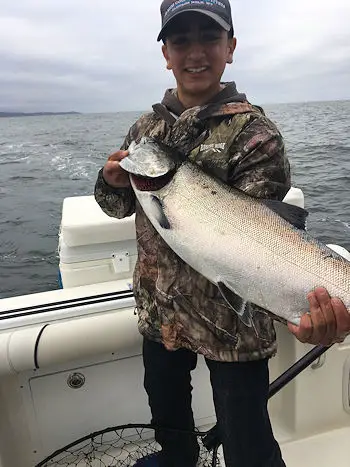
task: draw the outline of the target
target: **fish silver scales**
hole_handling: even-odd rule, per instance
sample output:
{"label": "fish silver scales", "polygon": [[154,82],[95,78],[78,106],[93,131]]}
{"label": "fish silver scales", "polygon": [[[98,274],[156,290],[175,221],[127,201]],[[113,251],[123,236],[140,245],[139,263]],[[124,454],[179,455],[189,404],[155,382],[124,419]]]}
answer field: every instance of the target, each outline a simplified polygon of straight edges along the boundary
{"label": "fish silver scales", "polygon": [[[319,286],[325,287],[331,295],[341,298],[350,310],[350,262],[320,243],[305,231],[296,228],[269,208],[264,201],[255,199],[212,178],[191,162],[186,162],[181,164],[168,183],[160,189],[141,191],[131,176],[133,188],[146,214],[158,232],[173,250],[189,265],[212,282],[218,285],[228,303],[236,296],[241,297],[244,303],[251,302],[297,325],[300,320],[300,316],[308,310],[307,293]],[[234,308],[242,318],[244,310],[237,310],[237,306],[233,303]],[[227,290],[233,292],[231,297]]]}

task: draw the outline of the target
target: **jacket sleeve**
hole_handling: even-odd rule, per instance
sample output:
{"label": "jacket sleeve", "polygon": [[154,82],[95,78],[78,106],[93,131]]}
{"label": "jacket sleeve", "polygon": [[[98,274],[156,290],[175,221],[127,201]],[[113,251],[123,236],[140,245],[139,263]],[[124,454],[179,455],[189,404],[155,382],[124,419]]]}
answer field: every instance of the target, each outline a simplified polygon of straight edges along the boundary
{"label": "jacket sleeve", "polygon": [[[99,172],[94,191],[95,198],[100,207],[107,215],[121,219],[125,217],[130,216],[135,212],[135,206],[136,198],[133,190],[131,187],[121,188],[115,188],[108,185],[103,178],[103,167]],[[131,127],[121,147],[122,151],[128,149],[132,141],[139,141],[143,135],[147,132],[151,122],[153,113],[149,113],[141,116]]]}
{"label": "jacket sleeve", "polygon": [[[131,187],[119,188],[114,188],[107,184],[103,177],[103,168],[101,168],[98,174],[98,177],[95,185],[94,192],[95,199],[103,211],[109,216],[119,218],[119,219],[130,216],[135,212],[135,195]],[[131,142],[135,138],[139,128],[139,121],[137,121],[130,129],[121,147],[122,150],[126,150],[129,146]]]}
{"label": "jacket sleeve", "polygon": [[103,168],[101,168],[98,174],[98,177],[95,186],[94,193],[95,199],[101,208],[108,216],[115,217],[120,219],[132,215],[135,210],[135,195],[131,187],[121,188],[115,188],[108,185],[103,178]]}
{"label": "jacket sleeve", "polygon": [[282,200],[291,187],[290,166],[286,156],[284,143],[281,135],[274,124],[264,116],[260,117],[256,117],[249,122],[242,130],[234,142],[231,148],[231,156],[229,166],[229,184],[240,189],[250,195],[255,197]]}

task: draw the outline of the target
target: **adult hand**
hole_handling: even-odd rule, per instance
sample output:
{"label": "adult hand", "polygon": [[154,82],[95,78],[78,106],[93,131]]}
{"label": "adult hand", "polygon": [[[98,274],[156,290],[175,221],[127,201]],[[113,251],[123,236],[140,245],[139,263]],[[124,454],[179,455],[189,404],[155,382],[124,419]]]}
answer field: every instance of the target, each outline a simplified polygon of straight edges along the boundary
{"label": "adult hand", "polygon": [[310,312],[303,315],[299,326],[288,323],[289,330],[296,336],[299,341],[316,345],[320,344],[326,346],[328,346],[336,342],[342,342],[350,332],[350,313],[340,299],[330,297],[326,289],[322,288],[316,288],[315,291],[309,293],[307,297],[310,305]]}
{"label": "adult hand", "polygon": [[120,150],[110,155],[103,169],[103,177],[107,184],[114,188],[121,188],[130,186],[129,174],[121,168],[119,162],[124,158],[128,156],[128,151]]}

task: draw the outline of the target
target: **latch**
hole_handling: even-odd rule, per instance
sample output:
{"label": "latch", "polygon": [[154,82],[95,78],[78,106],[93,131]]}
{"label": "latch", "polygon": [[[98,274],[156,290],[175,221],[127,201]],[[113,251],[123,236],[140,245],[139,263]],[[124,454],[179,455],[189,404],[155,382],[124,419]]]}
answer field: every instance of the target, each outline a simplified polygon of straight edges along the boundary
{"label": "latch", "polygon": [[68,376],[67,383],[70,388],[75,389],[80,389],[85,383],[85,377],[83,374],[79,373],[73,373]]}
{"label": "latch", "polygon": [[128,272],[130,271],[130,256],[129,252],[119,252],[117,253],[113,253],[112,256],[112,262],[115,274],[121,273]]}

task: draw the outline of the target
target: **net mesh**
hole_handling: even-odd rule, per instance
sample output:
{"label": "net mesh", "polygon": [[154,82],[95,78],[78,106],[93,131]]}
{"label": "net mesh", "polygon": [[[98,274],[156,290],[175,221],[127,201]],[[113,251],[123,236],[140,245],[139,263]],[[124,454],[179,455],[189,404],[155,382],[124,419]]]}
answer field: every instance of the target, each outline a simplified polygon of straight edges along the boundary
{"label": "net mesh", "polygon": [[[130,467],[134,466],[137,460],[150,454],[160,451],[161,448],[154,438],[154,428],[150,425],[126,425],[108,429],[88,435],[74,442],[55,452],[37,465],[36,467],[50,467],[54,466],[67,467]],[[200,452],[197,466],[206,467],[220,467],[216,449],[208,450],[204,443],[206,433],[195,432],[200,446]],[[173,433],[184,433],[177,430],[163,430]]]}

